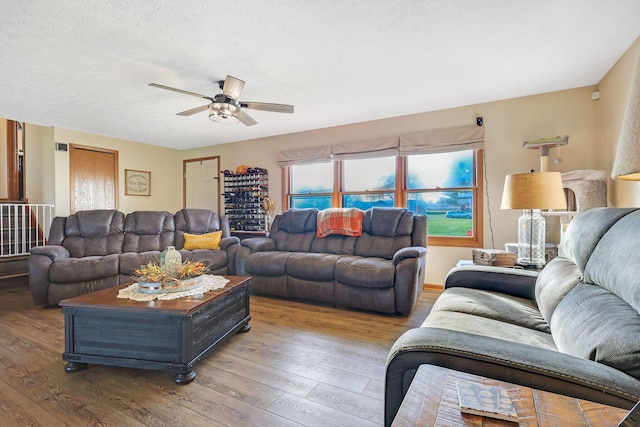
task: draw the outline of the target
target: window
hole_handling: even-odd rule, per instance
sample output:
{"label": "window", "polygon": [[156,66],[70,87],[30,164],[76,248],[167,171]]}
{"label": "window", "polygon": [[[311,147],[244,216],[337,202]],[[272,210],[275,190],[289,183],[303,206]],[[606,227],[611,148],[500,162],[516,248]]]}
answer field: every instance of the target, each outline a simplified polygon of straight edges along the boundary
{"label": "window", "polygon": [[396,172],[396,160],[395,156],[368,159],[346,160],[341,162],[343,174],[341,194],[342,207],[355,207],[364,210],[374,206],[384,206],[391,207],[395,206]]}
{"label": "window", "polygon": [[285,168],[285,207],[295,208],[314,207],[321,209],[332,207],[356,207],[365,210],[373,206],[390,206],[405,207],[417,214],[426,214],[429,218],[429,245],[441,246],[482,247],[482,149],[442,153],[341,160],[331,162],[290,166]]}
{"label": "window", "polygon": [[333,165],[329,162],[303,165],[298,165],[289,167],[289,173],[290,191],[288,197],[289,207],[294,208],[313,208],[324,209],[332,207],[332,202],[334,182],[333,175]]}

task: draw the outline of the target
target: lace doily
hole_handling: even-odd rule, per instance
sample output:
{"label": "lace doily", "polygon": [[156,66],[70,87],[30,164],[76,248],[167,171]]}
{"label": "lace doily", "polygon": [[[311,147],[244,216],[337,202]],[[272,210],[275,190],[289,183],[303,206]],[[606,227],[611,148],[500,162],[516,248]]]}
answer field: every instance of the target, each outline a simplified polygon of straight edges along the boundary
{"label": "lace doily", "polygon": [[155,299],[162,300],[170,300],[190,296],[200,295],[210,291],[223,288],[229,281],[229,280],[221,276],[211,275],[204,275],[202,279],[202,284],[196,288],[184,291],[178,292],[151,294],[138,291],[138,283],[135,283],[119,291],[117,298],[125,298],[137,301],[151,301]]}

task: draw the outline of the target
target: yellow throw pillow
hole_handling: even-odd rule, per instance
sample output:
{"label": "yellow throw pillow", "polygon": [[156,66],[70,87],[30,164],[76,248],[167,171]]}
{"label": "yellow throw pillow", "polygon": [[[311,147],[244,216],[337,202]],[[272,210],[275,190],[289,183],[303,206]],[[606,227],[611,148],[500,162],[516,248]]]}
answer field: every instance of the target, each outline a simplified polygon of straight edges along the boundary
{"label": "yellow throw pillow", "polygon": [[205,249],[220,249],[220,242],[222,234],[222,230],[201,235],[197,235],[185,233],[184,236],[184,250]]}

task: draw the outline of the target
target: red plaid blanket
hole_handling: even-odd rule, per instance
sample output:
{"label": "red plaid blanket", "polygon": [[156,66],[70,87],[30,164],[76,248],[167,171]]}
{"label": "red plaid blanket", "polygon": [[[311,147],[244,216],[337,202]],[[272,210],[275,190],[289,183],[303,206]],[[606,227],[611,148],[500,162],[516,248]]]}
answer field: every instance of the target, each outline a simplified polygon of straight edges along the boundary
{"label": "red plaid blanket", "polygon": [[337,234],[351,236],[360,236],[362,233],[362,222],[364,215],[364,211],[356,208],[330,208],[319,211],[317,218],[317,232],[316,236],[320,238],[333,234]]}

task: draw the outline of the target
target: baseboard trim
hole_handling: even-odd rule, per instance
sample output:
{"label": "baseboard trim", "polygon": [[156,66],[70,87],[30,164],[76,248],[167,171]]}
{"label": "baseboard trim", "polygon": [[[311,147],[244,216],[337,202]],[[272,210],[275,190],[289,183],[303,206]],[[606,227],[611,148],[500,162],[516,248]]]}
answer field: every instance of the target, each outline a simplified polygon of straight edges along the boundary
{"label": "baseboard trim", "polygon": [[424,283],[423,288],[423,289],[427,290],[444,290],[444,286],[439,284],[432,284]]}

